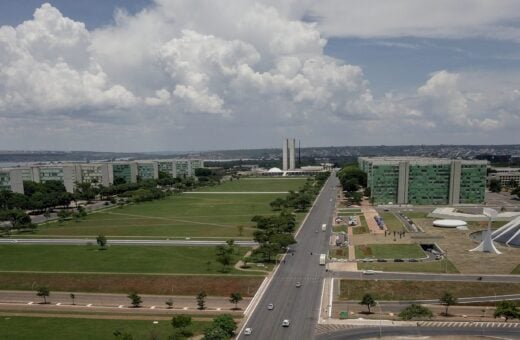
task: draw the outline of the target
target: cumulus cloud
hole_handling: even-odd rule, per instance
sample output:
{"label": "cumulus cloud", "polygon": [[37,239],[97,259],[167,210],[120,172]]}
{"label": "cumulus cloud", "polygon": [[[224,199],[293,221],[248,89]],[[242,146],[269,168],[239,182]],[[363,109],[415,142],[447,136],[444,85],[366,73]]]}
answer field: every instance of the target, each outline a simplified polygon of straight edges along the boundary
{"label": "cumulus cloud", "polygon": [[402,37],[457,38],[480,37],[515,41],[520,43],[520,29],[513,23],[520,18],[520,3],[515,0],[453,0],[398,0],[390,1],[368,0],[324,0],[308,5],[307,14],[313,19],[318,21],[320,30],[325,36],[370,38],[377,37]]}
{"label": "cumulus cloud", "polygon": [[[191,135],[185,131],[195,128],[223,141],[236,141],[228,132],[241,130],[245,137],[264,132],[264,138],[294,133],[306,134],[318,141],[330,127],[371,131],[392,126],[398,131],[407,127],[429,130],[453,126],[489,131],[518,123],[519,85],[515,79],[499,90],[471,81],[471,75],[445,71],[435,73],[420,87],[408,93],[390,93],[382,98],[375,98],[360,66],[348,64],[324,54],[323,20],[316,24],[302,20],[314,2],[289,0],[259,2],[251,0],[214,1],[156,0],[154,5],[134,15],[118,11],[114,25],[88,31],[84,24],[63,16],[58,9],[46,4],[35,10],[34,18],[15,27],[4,26],[0,29],[0,131],[11,136],[24,119],[37,119],[33,123],[58,129],[55,136],[73,136],[80,131],[102,131],[104,136],[126,124],[125,131],[149,139],[147,146],[167,144],[174,128],[176,139]],[[216,137],[216,130],[227,132]],[[206,147],[214,144],[205,139]]]}

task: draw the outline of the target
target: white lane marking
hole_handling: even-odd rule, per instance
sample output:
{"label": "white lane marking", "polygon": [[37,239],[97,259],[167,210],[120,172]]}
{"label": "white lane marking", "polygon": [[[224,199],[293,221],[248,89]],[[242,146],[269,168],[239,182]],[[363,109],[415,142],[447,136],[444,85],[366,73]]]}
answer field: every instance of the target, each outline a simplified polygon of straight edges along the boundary
{"label": "white lane marking", "polygon": [[333,296],[334,278],[331,279],[330,287],[329,306],[328,313],[328,317],[331,318],[332,314],[332,308]]}
{"label": "white lane marking", "polygon": [[222,309],[219,307],[215,309],[218,311],[220,311]]}
{"label": "white lane marking", "polygon": [[123,308],[125,306],[123,305],[119,305],[118,308]]}
{"label": "white lane marking", "polygon": [[188,307],[184,307],[183,310],[188,310]]}

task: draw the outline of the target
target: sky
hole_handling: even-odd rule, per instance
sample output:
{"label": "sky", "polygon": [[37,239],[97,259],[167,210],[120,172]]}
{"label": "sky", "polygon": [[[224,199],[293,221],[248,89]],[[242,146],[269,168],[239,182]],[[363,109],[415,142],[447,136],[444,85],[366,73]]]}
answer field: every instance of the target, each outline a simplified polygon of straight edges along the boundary
{"label": "sky", "polygon": [[520,1],[514,0],[263,0],[99,0],[79,1],[1,0],[0,5],[0,150],[178,151],[280,147],[283,137],[296,137],[306,146],[437,144],[520,144]]}

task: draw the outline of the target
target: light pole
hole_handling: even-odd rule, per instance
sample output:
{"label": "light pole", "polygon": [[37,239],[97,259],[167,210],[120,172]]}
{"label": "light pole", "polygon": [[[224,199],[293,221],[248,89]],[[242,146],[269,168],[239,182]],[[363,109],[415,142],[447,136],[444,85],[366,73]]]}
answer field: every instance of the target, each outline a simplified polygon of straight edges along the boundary
{"label": "light pole", "polygon": [[382,309],[380,304],[377,300],[376,303],[376,304],[379,308],[379,338],[383,337],[382,336]]}

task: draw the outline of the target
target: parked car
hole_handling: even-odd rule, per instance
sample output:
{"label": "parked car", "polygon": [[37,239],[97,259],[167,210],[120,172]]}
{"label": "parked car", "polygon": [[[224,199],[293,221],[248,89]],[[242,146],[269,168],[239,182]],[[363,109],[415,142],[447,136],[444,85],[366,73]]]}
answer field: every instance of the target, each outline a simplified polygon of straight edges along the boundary
{"label": "parked car", "polygon": [[402,259],[398,258],[393,260],[395,261],[393,262],[404,262]]}

